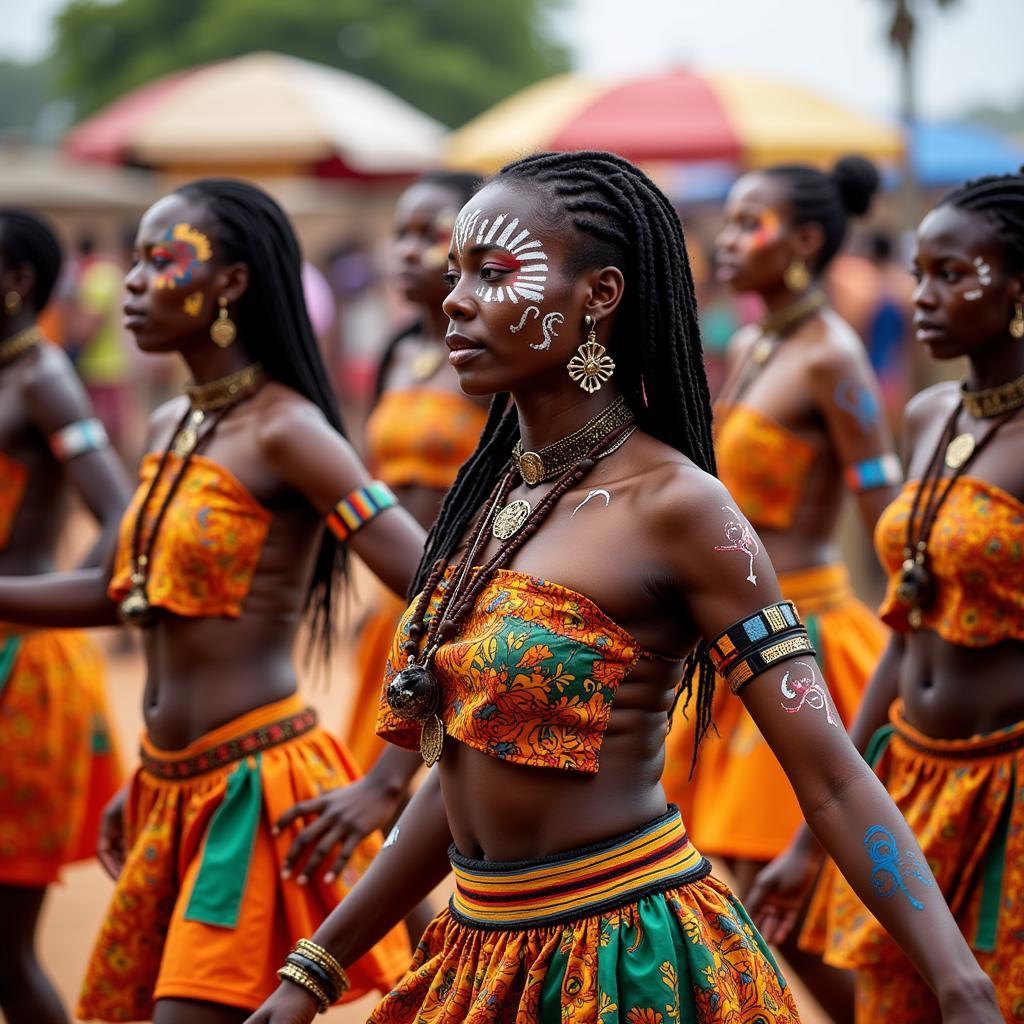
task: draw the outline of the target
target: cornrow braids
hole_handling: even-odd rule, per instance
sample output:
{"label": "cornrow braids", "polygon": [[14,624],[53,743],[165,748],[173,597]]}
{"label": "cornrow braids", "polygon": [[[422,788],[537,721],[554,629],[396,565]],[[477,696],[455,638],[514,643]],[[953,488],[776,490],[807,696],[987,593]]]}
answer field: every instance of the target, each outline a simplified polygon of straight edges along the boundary
{"label": "cornrow braids", "polygon": [[34,283],[30,299],[34,311],[38,313],[46,306],[59,275],[62,263],[62,253],[57,237],[47,222],[38,216],[16,208],[0,208],[0,251],[8,262],[15,266],[30,265],[34,272]]}
{"label": "cornrow braids", "polygon": [[940,202],[939,206],[949,205],[966,211],[980,213],[987,217],[996,229],[997,239],[1003,250],[1007,270],[1014,274],[1024,271],[1024,167],[1022,173],[983,177],[968,181],[951,192]]}
{"label": "cornrow braids", "polygon": [[[646,175],[628,161],[610,153],[587,151],[566,153],[541,153],[507,164],[494,179],[537,191],[546,199],[551,223],[571,228],[588,240],[577,248],[573,273],[592,267],[617,266],[628,283],[617,315],[610,344],[617,362],[616,382],[641,429],[676,449],[709,474],[717,473],[712,438],[712,411],[700,340],[695,291],[680,219],[669,201]],[[518,419],[506,395],[497,395],[475,453],[462,468],[429,535],[424,557],[411,592],[422,589],[437,559],[448,560],[464,536],[474,515],[508,466],[512,448],[519,436]],[[698,741],[710,725],[715,675],[702,643],[687,660],[677,696],[686,693],[685,707],[696,696]]]}
{"label": "cornrow braids", "polygon": [[[281,207],[265,192],[251,184],[233,179],[204,179],[181,186],[176,193],[195,200],[209,212],[214,223],[213,233],[227,261],[241,261],[249,267],[249,284],[240,301],[237,318],[240,338],[250,356],[262,363],[269,377],[282,383],[310,400],[339,434],[346,436],[333,390],[309,318],[301,280],[302,254],[291,224]],[[329,657],[333,632],[333,610],[340,585],[347,575],[347,547],[325,529],[304,606],[310,625],[310,651],[317,648],[325,659]]]}

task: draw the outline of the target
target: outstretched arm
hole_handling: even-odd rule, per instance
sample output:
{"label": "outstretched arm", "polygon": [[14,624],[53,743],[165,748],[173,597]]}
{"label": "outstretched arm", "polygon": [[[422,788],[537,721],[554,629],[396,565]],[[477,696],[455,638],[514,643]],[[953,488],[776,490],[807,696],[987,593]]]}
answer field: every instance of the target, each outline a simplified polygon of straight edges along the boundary
{"label": "outstretched arm", "polygon": [[[314,934],[313,941],[325,948],[344,966],[353,962],[366,952],[440,883],[450,870],[447,854],[451,839],[440,786],[439,773],[435,767],[402,814],[383,848],[364,875]],[[283,982],[262,1008],[248,1019],[247,1024],[309,1024],[317,1015],[318,1005],[307,991],[288,981]]]}
{"label": "outstretched arm", "polygon": [[[739,696],[782,765],[796,793],[807,822],[862,900],[900,945],[938,997],[947,1021],[1000,1021],[993,988],[975,960],[938,889],[914,835],[875,775],[871,772],[846,733],[814,657],[805,654],[767,658],[746,679],[741,671],[733,677]],[[697,630],[709,643],[731,627],[740,627],[735,636],[748,635],[747,624],[760,609],[782,601],[772,566],[763,552],[754,556],[754,573],[736,551],[722,551],[716,511],[732,501],[718,482],[706,477],[661,496],[687,543],[666,545]],[[764,643],[764,630],[752,623],[748,634]],[[745,524],[751,551],[760,544],[749,525]],[[721,560],[732,555],[735,565]]]}

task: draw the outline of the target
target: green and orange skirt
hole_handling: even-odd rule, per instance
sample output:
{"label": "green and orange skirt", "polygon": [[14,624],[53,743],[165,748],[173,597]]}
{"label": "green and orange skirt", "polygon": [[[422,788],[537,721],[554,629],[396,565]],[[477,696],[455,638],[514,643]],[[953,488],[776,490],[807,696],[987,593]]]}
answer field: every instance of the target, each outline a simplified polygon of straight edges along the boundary
{"label": "green and orange skirt", "polygon": [[472,860],[450,852],[457,887],[448,907],[432,922],[420,942],[411,969],[370,1016],[370,1024],[448,1024],[494,1022],[513,1024],[674,1024],[698,1020],[710,1024],[791,1024],[799,1019],[788,988],[771,955],[739,902],[726,886],[709,875],[710,865],[690,843],[677,808],[671,806],[666,814],[635,831],[598,844],[536,861],[503,863]]}

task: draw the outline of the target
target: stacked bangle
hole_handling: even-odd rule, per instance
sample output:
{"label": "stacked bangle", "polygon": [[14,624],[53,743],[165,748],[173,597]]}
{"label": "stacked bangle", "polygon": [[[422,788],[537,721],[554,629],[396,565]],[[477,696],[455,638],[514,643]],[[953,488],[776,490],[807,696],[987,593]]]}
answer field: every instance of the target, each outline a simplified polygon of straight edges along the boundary
{"label": "stacked bangle", "polygon": [[317,999],[322,1014],[351,988],[351,982],[341,965],[326,949],[306,939],[300,939],[286,958],[285,964],[277,972],[279,978],[288,980],[302,987]]}
{"label": "stacked bangle", "polygon": [[799,655],[816,653],[792,602],[786,601],[767,606],[754,614],[733,624],[708,646],[708,653],[717,671],[725,678],[733,693],[737,693],[753,678],[779,662]]}

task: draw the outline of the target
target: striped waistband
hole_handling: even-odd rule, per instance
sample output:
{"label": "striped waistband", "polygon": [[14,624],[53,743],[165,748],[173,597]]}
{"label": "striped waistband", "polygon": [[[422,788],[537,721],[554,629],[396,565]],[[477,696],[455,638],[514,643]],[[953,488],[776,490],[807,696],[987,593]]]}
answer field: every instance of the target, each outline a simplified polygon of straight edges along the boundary
{"label": "striped waistband", "polygon": [[140,751],[141,768],[148,776],[167,781],[184,781],[222,768],[246,757],[296,739],[314,729],[318,722],[316,712],[304,704],[297,694],[279,701],[260,707],[209,732],[189,746],[180,750],[168,751],[155,747],[147,736],[143,734]]}
{"label": "striped waistband", "polygon": [[449,853],[457,886],[448,906],[453,917],[462,923],[477,928],[509,930],[558,924],[605,912],[633,903],[647,895],[698,881],[710,872],[710,863],[692,846],[677,808],[671,805],[665,814],[639,829],[604,842],[535,861],[496,863],[465,858],[452,847]]}
{"label": "striped waistband", "polygon": [[946,740],[930,737],[911,726],[903,716],[903,701],[899,697],[890,707],[889,715],[890,723],[888,728],[901,743],[933,760],[971,761],[1002,757],[1024,749],[1024,721],[1002,729],[961,739]]}

